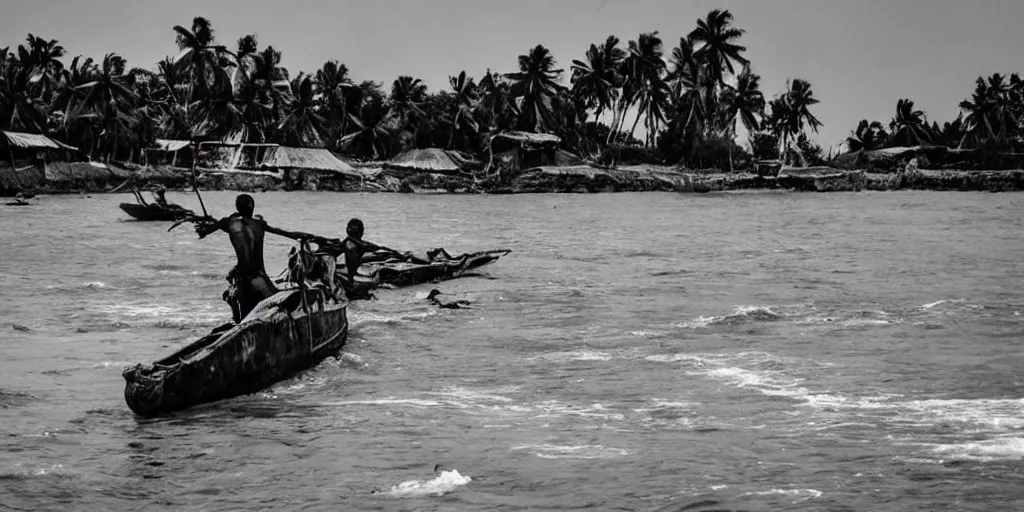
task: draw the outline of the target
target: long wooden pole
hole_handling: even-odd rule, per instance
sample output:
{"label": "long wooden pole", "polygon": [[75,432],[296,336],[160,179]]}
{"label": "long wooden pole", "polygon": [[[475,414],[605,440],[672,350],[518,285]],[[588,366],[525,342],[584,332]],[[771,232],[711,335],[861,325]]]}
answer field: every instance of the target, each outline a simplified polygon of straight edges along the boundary
{"label": "long wooden pole", "polygon": [[191,170],[192,182],[195,193],[200,203],[201,208],[205,217],[209,217],[208,213],[198,188],[196,168],[200,144],[193,141],[194,148],[193,149],[193,156]]}

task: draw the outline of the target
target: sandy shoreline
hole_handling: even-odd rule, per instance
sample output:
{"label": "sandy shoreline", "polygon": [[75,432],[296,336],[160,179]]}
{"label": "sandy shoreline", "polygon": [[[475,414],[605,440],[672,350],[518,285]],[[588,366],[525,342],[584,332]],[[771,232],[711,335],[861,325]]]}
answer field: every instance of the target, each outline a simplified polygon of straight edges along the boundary
{"label": "sandy shoreline", "polygon": [[[382,173],[360,180],[332,180],[313,175],[285,180],[274,174],[233,171],[202,172],[199,176],[199,190],[266,191],[287,191],[298,190],[348,192],[443,194],[598,193],[659,191],[692,193],[746,190],[777,190],[823,192],[844,192],[866,190],[889,191],[901,190],[982,191],[999,192],[1024,190],[1024,170],[996,171],[914,170],[895,173],[876,173],[823,168],[785,170],[776,177],[745,173],[692,173],[652,167],[610,169],[577,166],[562,168],[537,168],[483,180],[460,176],[414,173],[399,176]],[[46,182],[34,188],[40,194],[68,194],[118,192],[127,190],[124,175]],[[189,179],[179,174],[142,172],[133,178],[141,186],[161,184],[171,190],[191,190]]]}

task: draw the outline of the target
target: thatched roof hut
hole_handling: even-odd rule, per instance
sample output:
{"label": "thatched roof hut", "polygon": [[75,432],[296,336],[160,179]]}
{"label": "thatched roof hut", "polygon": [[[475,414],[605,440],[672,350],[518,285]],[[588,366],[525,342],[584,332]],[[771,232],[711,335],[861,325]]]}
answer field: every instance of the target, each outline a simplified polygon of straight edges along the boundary
{"label": "thatched roof hut", "polygon": [[16,149],[35,150],[78,151],[78,149],[50,138],[43,135],[9,131],[3,131],[1,141],[8,150]]}
{"label": "thatched roof hut", "polygon": [[346,162],[338,158],[332,153],[326,149],[316,148],[302,148],[278,146],[268,150],[258,167],[284,172],[283,171],[291,169],[340,174],[350,177],[361,178],[362,174]]}
{"label": "thatched roof hut", "polygon": [[46,182],[48,162],[66,162],[72,154],[79,152],[76,148],[42,135],[10,131],[1,131],[0,136],[0,194],[11,195],[21,190],[36,189]]}
{"label": "thatched roof hut", "polygon": [[488,167],[495,166],[506,169],[524,169],[534,167],[560,165],[558,147],[562,139],[556,135],[515,131],[505,131],[492,136],[489,142],[490,160]]}
{"label": "thatched roof hut", "polygon": [[183,165],[191,165],[191,142],[187,140],[156,139],[152,147],[144,148],[146,163],[150,165],[161,165],[161,164],[174,166]]}
{"label": "thatched roof hut", "polygon": [[453,174],[480,164],[453,151],[444,150],[437,148],[426,148],[424,149],[411,149],[397,156],[383,165],[388,169],[415,172],[423,172],[441,174]]}

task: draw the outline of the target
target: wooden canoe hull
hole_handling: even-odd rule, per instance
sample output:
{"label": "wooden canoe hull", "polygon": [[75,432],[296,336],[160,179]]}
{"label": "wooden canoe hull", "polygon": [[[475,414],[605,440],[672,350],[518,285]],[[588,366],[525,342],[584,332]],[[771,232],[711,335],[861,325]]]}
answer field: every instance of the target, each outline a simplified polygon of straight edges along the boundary
{"label": "wooden canoe hull", "polygon": [[328,357],[338,355],[348,338],[347,304],[326,304],[321,312],[320,307],[312,304],[309,316],[300,309],[289,312],[272,304],[284,301],[295,294],[286,290],[269,298],[262,303],[239,324],[226,331],[207,335],[172,355],[151,365],[135,365],[124,370],[126,403],[133,412],[142,417],[151,417],[189,408],[193,406],[257,392],[315,366]]}
{"label": "wooden canoe hull", "polygon": [[191,211],[183,209],[179,210],[168,209],[153,205],[146,206],[133,203],[122,203],[118,206],[126,213],[137,220],[144,221],[173,221],[184,217],[186,213],[191,213]]}
{"label": "wooden canoe hull", "polygon": [[[388,285],[399,287],[442,281],[459,277],[470,271],[495,262],[503,255],[507,255],[511,251],[501,250],[465,254],[450,259],[432,262],[428,264],[401,262],[367,262],[360,267],[360,272],[374,276],[374,282],[378,285]],[[343,265],[338,272],[344,272]]]}
{"label": "wooden canoe hull", "polygon": [[[464,254],[454,258],[427,263],[415,263],[394,260],[393,255],[382,253],[369,253],[365,254],[354,283],[349,285],[342,285],[346,290],[347,300],[361,300],[370,298],[374,290],[380,287],[404,287],[458,278],[473,270],[492,263],[511,252],[507,249]],[[347,271],[343,263],[343,258],[339,258],[338,262],[336,283],[347,283]],[[274,282],[279,285],[287,285],[287,278],[281,277]]]}

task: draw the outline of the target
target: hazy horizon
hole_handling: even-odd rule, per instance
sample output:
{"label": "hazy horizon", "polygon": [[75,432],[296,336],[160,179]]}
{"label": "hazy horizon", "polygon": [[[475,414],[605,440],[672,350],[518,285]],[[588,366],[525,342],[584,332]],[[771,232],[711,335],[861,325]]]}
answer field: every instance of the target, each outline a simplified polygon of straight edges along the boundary
{"label": "hazy horizon", "polygon": [[516,2],[437,0],[430,1],[378,0],[372,2],[309,0],[293,3],[227,0],[215,2],[188,0],[166,3],[96,0],[85,2],[54,0],[44,2],[10,1],[0,22],[0,47],[22,45],[28,33],[59,41],[67,49],[66,63],[76,54],[100,59],[108,51],[123,55],[131,67],[154,68],[158,60],[177,53],[173,25],[190,26],[193,16],[208,17],[220,42],[233,48],[239,36],[258,33],[260,47],[271,45],[283,53],[282,64],[293,74],[316,71],[328,59],[346,63],[355,81],[370,80],[388,85],[400,74],[420,78],[433,90],[448,88],[447,78],[464,70],[477,79],[488,69],[506,73],[516,69],[517,57],[539,43],[551,50],[567,84],[572,59],[581,59],[588,46],[614,34],[625,43],[643,32],[660,31],[667,55],[711,8],[729,9],[735,15],[735,26],[747,32],[741,39],[767,99],[784,91],[786,79],[801,78],[809,81],[820,103],[811,110],[825,123],[815,138],[825,150],[843,140],[862,118],[889,123],[899,98],[908,98],[940,125],[957,117],[959,102],[970,95],[977,76],[1024,70],[1024,36],[1014,23],[1024,18],[1024,2],[994,0],[973,4],[943,0],[858,1],[802,0],[693,2],[592,0],[521,0]]}

